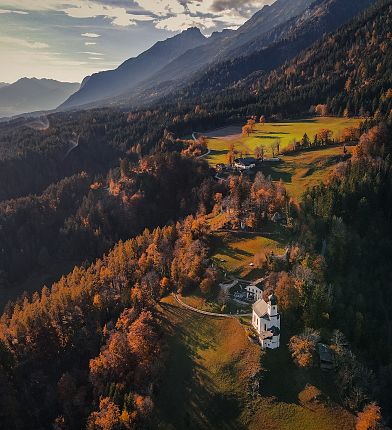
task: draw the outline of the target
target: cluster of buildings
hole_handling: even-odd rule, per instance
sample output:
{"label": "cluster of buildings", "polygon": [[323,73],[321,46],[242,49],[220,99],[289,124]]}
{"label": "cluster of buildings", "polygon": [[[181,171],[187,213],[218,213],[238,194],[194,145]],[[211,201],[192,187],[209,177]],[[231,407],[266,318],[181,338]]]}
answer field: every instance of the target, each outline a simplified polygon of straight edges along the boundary
{"label": "cluster of buildings", "polygon": [[282,160],[277,157],[259,159],[252,157],[244,157],[242,158],[238,158],[234,160],[232,165],[218,164],[216,168],[218,172],[222,172],[232,170],[239,172],[245,172],[249,173],[253,171],[258,167],[260,167],[264,164],[274,164],[278,163]]}
{"label": "cluster of buildings", "polygon": [[252,303],[252,325],[258,335],[260,343],[263,349],[275,349],[280,347],[280,315],[278,311],[278,304],[276,296],[273,294],[269,296],[267,300],[263,299],[264,294],[263,281],[260,279],[250,283],[247,283],[239,281],[238,285],[243,288],[241,292],[237,292],[234,297],[241,300]]}

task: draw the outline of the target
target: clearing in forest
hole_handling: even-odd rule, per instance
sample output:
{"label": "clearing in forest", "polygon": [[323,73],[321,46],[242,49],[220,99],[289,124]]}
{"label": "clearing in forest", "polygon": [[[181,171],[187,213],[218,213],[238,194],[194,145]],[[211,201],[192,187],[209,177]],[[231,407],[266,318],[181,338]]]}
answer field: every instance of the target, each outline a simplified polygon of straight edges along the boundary
{"label": "clearing in forest", "polygon": [[288,233],[282,228],[276,226],[271,232],[259,233],[235,231],[229,232],[214,232],[212,237],[213,241],[213,248],[214,252],[212,258],[216,264],[230,274],[247,279],[252,280],[260,276],[260,269],[257,269],[265,259],[266,254],[272,252],[276,255],[284,254],[288,241]]}
{"label": "clearing in forest", "polygon": [[277,123],[256,124],[255,128],[255,132],[248,137],[241,135],[241,126],[232,126],[213,131],[205,134],[208,138],[208,146],[211,151],[210,155],[206,158],[211,165],[214,166],[219,163],[227,163],[227,155],[230,145],[234,144],[236,150],[242,153],[243,156],[253,156],[256,147],[264,145],[267,157],[272,156],[271,145],[279,139],[281,151],[286,147],[295,139],[298,143],[306,132],[312,142],[315,135],[322,129],[328,129],[332,131],[334,138],[338,138],[345,128],[359,125],[359,120],[355,119],[331,117],[318,117],[309,119],[295,120]]}
{"label": "clearing in forest", "polygon": [[[281,156],[282,162],[276,165],[265,166],[262,170],[265,176],[269,176],[276,181],[282,180],[290,196],[298,200],[308,187],[312,187],[317,185],[321,182],[325,182],[325,180],[342,160],[343,154],[343,146],[334,146],[316,150],[302,152],[291,155]],[[352,147],[345,148],[351,153]]]}

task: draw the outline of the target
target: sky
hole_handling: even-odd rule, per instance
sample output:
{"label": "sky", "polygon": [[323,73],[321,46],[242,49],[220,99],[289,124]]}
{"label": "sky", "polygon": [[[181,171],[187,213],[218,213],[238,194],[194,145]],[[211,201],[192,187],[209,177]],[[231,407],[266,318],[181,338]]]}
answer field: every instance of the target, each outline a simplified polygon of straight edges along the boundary
{"label": "sky", "polygon": [[191,27],[198,27],[206,35],[228,28],[234,29],[242,24],[266,4],[271,4],[275,0],[0,0],[0,56],[2,64],[0,68],[0,82],[12,83],[23,77],[49,78],[69,82],[80,82],[84,77],[101,70],[113,69],[127,59],[133,57],[146,50],[159,40],[163,40]]}

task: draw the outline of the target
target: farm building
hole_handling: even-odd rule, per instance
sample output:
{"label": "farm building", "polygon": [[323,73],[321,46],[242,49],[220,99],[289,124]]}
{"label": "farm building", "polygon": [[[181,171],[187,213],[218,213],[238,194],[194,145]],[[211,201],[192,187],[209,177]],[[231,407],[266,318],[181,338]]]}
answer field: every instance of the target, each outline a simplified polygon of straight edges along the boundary
{"label": "farm building", "polygon": [[335,365],[333,353],[332,352],[328,345],[322,344],[324,343],[319,343],[318,346],[317,345],[320,361],[320,368],[323,370],[330,370],[334,369]]}
{"label": "farm building", "polygon": [[250,170],[256,167],[257,160],[255,158],[251,157],[246,157],[248,158],[243,158],[235,159],[234,162],[234,167],[240,170]]}

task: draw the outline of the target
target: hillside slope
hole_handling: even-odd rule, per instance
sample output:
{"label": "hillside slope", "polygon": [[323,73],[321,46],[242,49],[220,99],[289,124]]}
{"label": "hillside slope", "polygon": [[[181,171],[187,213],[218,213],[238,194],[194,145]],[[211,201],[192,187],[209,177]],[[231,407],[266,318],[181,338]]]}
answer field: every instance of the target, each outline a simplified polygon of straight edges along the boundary
{"label": "hillside slope", "polygon": [[[201,35],[200,31],[196,29],[190,29],[183,33],[156,45],[136,58],[128,60],[116,70],[98,73],[86,79],[80,90],[59,108],[64,109],[93,103],[97,106],[111,103],[116,104],[118,100],[106,100],[120,95],[128,102],[132,97],[132,103],[139,104],[145,101],[146,92],[156,97],[163,88],[167,94],[171,92],[171,83],[186,82],[190,75],[200,70],[207,65],[227,58],[234,49],[251,40],[263,47],[271,43],[271,37],[268,32],[300,14],[316,0],[277,0],[272,6],[266,6],[257,13],[246,23],[236,31],[225,30],[220,33],[215,33],[208,39]],[[190,44],[182,43],[179,50],[177,46],[179,41],[194,35],[195,40]],[[265,40],[262,35],[267,35]]]}
{"label": "hillside slope", "polygon": [[263,70],[251,71],[261,62],[252,63],[249,56],[211,69],[197,80],[172,95],[172,100],[181,101],[182,108],[192,110],[196,106],[202,107],[203,114],[191,114],[190,120],[197,123],[198,130],[209,129],[241,120],[250,115],[268,115],[278,114],[287,118],[308,114],[313,105],[326,104],[330,114],[335,115],[361,116],[374,115],[378,118],[389,118],[392,107],[392,39],[390,29],[392,21],[392,0],[380,0],[334,32],[326,35],[320,40],[283,65],[271,71]]}
{"label": "hillside slope", "polygon": [[190,28],[182,33],[164,41],[158,42],[152,47],[138,56],[127,60],[116,69],[97,73],[85,79],[79,91],[73,95],[64,103],[59,107],[62,109],[86,104],[112,97],[131,89],[166,65],[172,60],[188,50],[204,43],[206,39],[198,29],[194,28]]}
{"label": "hillside slope", "polygon": [[257,39],[245,45],[239,47],[236,58],[219,63],[202,73],[189,85],[184,90],[184,94],[195,96],[204,93],[223,89],[233,84],[255,72],[269,72],[295,57],[302,51],[310,46],[325,34],[335,31],[339,27],[349,22],[353,17],[373,3],[373,0],[318,0],[307,9],[304,14],[291,20],[284,25],[277,28],[268,35],[272,43],[267,47],[257,50],[260,43]]}
{"label": "hillside slope", "polygon": [[[172,62],[160,71],[159,75],[153,76],[147,81],[142,83],[137,89],[116,99],[111,103],[127,106],[138,106],[156,102],[158,97],[175,94],[179,91],[178,100],[190,99],[197,99],[201,96],[223,90],[256,72],[268,72],[277,68],[294,58],[302,51],[310,46],[326,34],[336,30],[340,26],[347,23],[356,15],[368,7],[374,0],[317,0],[312,2],[297,4],[297,9],[292,9],[292,13],[301,10],[299,14],[280,24],[272,25],[261,25],[267,21],[265,8],[260,11],[260,15],[257,20],[252,19],[235,33],[231,33],[220,41],[218,50],[208,44],[187,53]],[[194,66],[193,57],[204,59],[209,59],[209,64],[202,68]],[[254,28],[257,24],[262,28],[257,37]],[[286,7],[283,1],[279,3],[281,8]],[[252,28],[247,32],[248,25]],[[272,22],[279,23],[279,19]]]}

